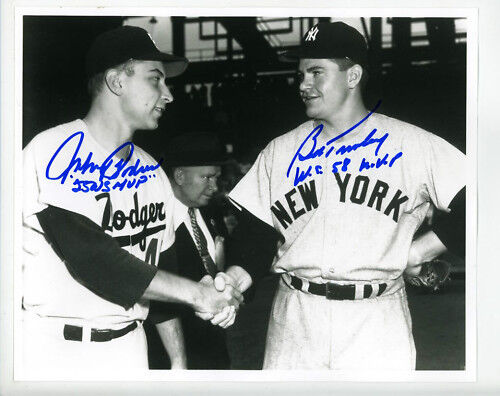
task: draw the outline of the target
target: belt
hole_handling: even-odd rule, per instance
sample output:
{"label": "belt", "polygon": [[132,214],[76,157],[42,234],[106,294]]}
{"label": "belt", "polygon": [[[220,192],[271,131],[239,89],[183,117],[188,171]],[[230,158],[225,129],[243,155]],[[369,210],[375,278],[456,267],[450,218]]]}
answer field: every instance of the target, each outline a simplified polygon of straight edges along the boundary
{"label": "belt", "polygon": [[[136,328],[138,323],[134,322],[124,328],[118,330],[104,329],[91,329],[90,341],[95,342],[104,342],[121,337],[125,335]],[[78,326],[69,325],[65,325],[63,332],[65,340],[78,341],[82,341],[83,337],[83,328]]]}
{"label": "belt", "polygon": [[332,283],[319,284],[310,282],[288,274],[290,281],[286,282],[286,278],[284,277],[286,283],[296,289],[313,294],[326,297],[326,299],[333,300],[353,300],[378,297],[387,289],[387,283],[373,284],[345,284],[347,285]]}

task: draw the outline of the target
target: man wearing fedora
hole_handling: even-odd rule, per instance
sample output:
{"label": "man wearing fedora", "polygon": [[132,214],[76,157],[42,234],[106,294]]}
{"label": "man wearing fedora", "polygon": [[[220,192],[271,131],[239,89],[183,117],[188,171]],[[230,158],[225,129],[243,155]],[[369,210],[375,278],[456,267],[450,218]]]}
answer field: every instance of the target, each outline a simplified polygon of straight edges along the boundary
{"label": "man wearing fedora", "polygon": [[[217,182],[221,172],[221,166],[226,158],[225,149],[214,134],[202,132],[195,132],[178,136],[171,140],[164,155],[164,166],[176,199],[174,219],[175,231],[175,241],[174,246],[177,257],[178,268],[162,268],[168,271],[174,271],[180,275],[196,282],[207,276],[215,277],[217,273],[224,270],[225,264],[224,239],[228,236],[222,213],[214,203],[213,199],[218,190]],[[155,323],[166,350],[171,360],[172,368],[182,368],[184,352],[178,334],[183,332],[185,343],[186,368],[191,369],[230,369],[230,363],[226,343],[226,334],[223,328],[232,324],[234,320],[234,311],[218,327],[194,315],[193,311],[181,306],[171,304],[153,303],[150,318]],[[150,350],[157,368],[167,368],[158,361],[162,352]],[[149,331],[149,342],[154,342],[154,332]],[[179,332],[179,319],[183,330]]]}
{"label": "man wearing fedora", "polygon": [[142,324],[148,314],[150,300],[181,303],[211,318],[225,309],[230,313],[243,299],[236,289],[218,292],[209,278],[199,283],[156,268],[160,263],[172,261],[171,249],[174,239],[174,196],[166,175],[157,162],[143,150],[131,143],[135,130],[156,130],[160,118],[174,99],[166,84],[166,79],[181,74],[187,66],[187,59],[160,52],[146,31],[137,27],[123,26],[99,35],[87,54],[88,85],[92,99],[89,111],[84,118],[54,127],[37,135],[23,151],[24,166],[23,189],[23,363],[28,377],[35,376],[48,369],[53,373],[75,375],[92,370],[101,374],[106,371],[148,369],[146,341]]}
{"label": "man wearing fedora", "polygon": [[[227,258],[231,265],[225,273],[233,278],[231,282],[243,291],[270,270],[281,275],[269,322],[264,363],[264,369],[413,370],[416,360],[411,321],[403,278],[403,271],[417,276],[422,265],[445,251],[447,247],[463,254],[464,246],[465,156],[446,141],[413,125],[383,115],[365,107],[362,96],[362,89],[367,76],[367,47],[363,36],[354,28],[342,22],[316,24],[306,33],[299,48],[284,53],[285,60],[298,62],[299,92],[310,120],[270,142],[260,154],[253,166],[228,196],[241,211],[239,225],[231,236],[238,245],[235,255]],[[412,241],[416,231],[424,219],[430,204],[448,214],[433,224],[433,229]],[[451,237],[453,229],[462,231],[455,238]],[[227,276],[218,275],[219,279],[228,281]]]}

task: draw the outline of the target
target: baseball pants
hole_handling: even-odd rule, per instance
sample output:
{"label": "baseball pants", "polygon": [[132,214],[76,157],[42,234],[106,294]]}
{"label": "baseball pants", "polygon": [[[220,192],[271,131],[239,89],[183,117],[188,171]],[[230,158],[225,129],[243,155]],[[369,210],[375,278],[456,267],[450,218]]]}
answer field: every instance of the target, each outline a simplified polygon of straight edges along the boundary
{"label": "baseball pants", "polygon": [[324,297],[306,293],[292,288],[281,279],[273,305],[268,330],[263,369],[328,369],[361,370],[366,369],[389,370],[414,370],[416,359],[411,320],[404,284],[394,293],[378,297],[358,300],[328,300]]}
{"label": "baseball pants", "polygon": [[25,314],[23,320],[23,364],[24,372],[27,377],[38,377],[43,371],[45,380],[50,374],[76,376],[87,373],[122,373],[128,370],[148,369],[147,350],[147,343],[142,323],[138,323],[138,327],[123,336],[104,342],[92,342],[88,339],[90,331],[84,331],[84,341],[65,340],[63,334],[64,321],[57,318],[43,318],[30,314]]}

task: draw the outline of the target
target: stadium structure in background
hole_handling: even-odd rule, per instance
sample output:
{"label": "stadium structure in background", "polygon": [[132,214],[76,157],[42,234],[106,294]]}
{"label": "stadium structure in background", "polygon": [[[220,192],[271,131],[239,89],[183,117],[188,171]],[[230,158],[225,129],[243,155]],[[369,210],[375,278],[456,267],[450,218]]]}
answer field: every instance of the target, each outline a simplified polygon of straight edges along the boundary
{"label": "stadium structure in background", "polygon": [[[278,54],[299,44],[302,34],[320,20],[339,20],[333,17],[271,18],[253,17],[96,17],[24,16],[24,88],[23,141],[24,145],[39,131],[82,115],[89,103],[85,92],[84,54],[92,41],[100,32],[122,24],[138,25],[148,30],[160,49],[186,56],[191,62],[184,76],[171,81],[175,99],[162,121],[164,133],[150,134],[141,144],[154,153],[167,137],[185,131],[207,129],[214,131],[227,143],[232,145],[236,156],[250,156],[273,138],[294,127],[306,118],[298,93],[294,64],[280,62]],[[465,152],[466,58],[466,20],[457,18],[377,18],[342,19],[360,30],[368,42],[370,70],[366,96],[367,108],[382,98],[381,112],[415,124],[444,138]]]}

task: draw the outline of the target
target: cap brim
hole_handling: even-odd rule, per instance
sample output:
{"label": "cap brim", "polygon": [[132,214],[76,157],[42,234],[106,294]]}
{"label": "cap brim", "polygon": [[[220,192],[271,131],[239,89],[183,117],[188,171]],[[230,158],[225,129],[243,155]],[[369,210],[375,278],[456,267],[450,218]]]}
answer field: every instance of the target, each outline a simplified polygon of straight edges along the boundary
{"label": "cap brim", "polygon": [[295,49],[297,50],[292,50],[286,51],[278,56],[278,59],[282,62],[296,62],[303,56],[301,56],[303,51],[300,50],[302,49]]}
{"label": "cap brim", "polygon": [[[323,52],[316,50],[310,50],[306,48],[297,48],[299,49],[291,50],[287,51],[279,55],[279,60],[283,62],[297,62],[301,59],[326,59],[343,58],[346,56],[338,54],[334,52]],[[360,61],[352,60],[354,62],[366,68],[367,66],[367,61],[359,60]]]}
{"label": "cap brim", "polygon": [[279,60],[283,62],[296,62],[301,59],[307,58],[312,59],[328,59],[336,57],[336,54],[329,50],[328,52],[323,51],[313,48],[299,48],[295,49],[286,51],[279,56]]}
{"label": "cap brim", "polygon": [[182,74],[186,69],[188,65],[188,61],[186,58],[162,52],[159,52],[148,55],[142,56],[140,60],[156,60],[165,63],[165,67],[166,77],[175,77]]}

